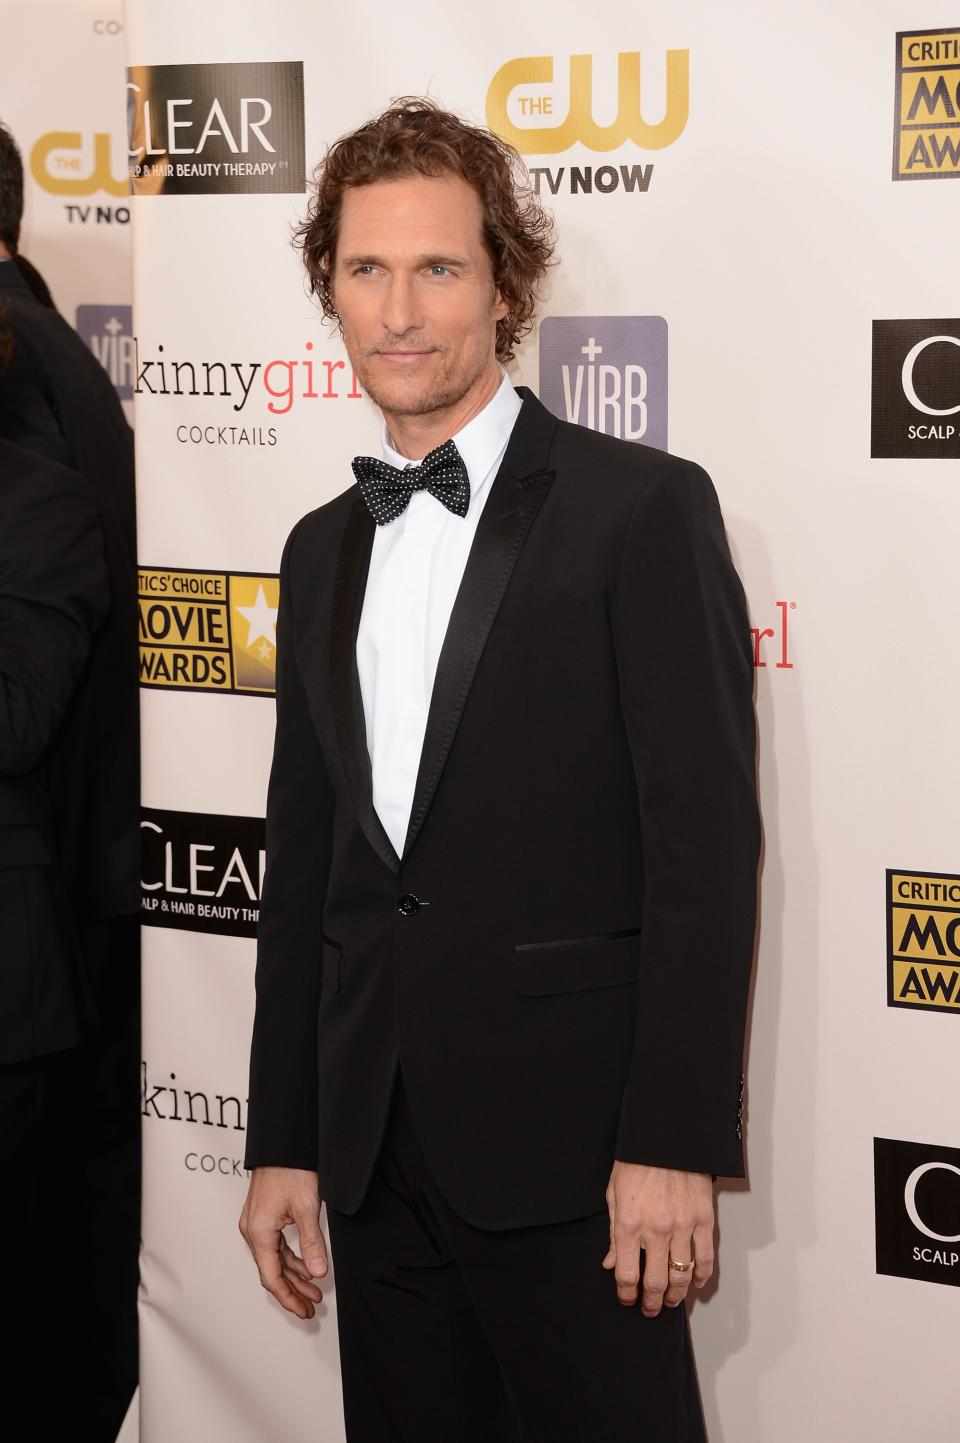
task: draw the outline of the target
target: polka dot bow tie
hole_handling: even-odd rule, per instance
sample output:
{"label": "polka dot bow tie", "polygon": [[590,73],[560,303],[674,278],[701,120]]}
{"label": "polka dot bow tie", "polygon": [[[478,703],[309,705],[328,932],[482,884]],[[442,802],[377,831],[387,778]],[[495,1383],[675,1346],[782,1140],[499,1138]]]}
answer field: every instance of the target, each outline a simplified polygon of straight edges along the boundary
{"label": "polka dot bow tie", "polygon": [[352,468],[365,501],[378,525],[383,525],[393,520],[405,510],[415,489],[426,489],[452,512],[462,517],[466,516],[470,498],[470,488],[467,468],[451,438],[427,454],[417,466],[411,464],[402,470],[376,458],[365,456],[353,458]]}

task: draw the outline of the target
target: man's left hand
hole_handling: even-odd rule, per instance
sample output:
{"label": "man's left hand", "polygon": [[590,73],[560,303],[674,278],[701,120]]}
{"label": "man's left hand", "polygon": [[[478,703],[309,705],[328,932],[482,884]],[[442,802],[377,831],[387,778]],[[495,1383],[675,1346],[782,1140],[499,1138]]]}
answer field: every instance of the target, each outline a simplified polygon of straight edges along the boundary
{"label": "man's left hand", "polygon": [[[647,1317],[657,1316],[662,1306],[675,1307],[685,1300],[690,1284],[701,1289],[714,1271],[714,1222],[713,1183],[710,1174],[669,1169],[615,1160],[606,1192],[610,1223],[610,1247],[601,1266],[615,1271],[618,1300],[625,1306],[636,1305],[641,1282],[641,1248],[645,1254],[642,1276],[642,1312]],[[695,1267],[683,1272],[669,1266],[670,1258],[681,1264],[695,1258]]]}

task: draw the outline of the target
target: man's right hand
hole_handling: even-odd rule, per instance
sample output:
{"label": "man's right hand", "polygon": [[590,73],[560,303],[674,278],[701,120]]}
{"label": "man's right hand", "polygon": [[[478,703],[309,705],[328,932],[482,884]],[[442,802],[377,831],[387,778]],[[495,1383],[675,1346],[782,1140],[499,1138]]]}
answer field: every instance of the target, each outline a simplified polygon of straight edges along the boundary
{"label": "man's right hand", "polygon": [[[303,1319],[313,1319],[316,1304],[322,1300],[321,1290],[312,1279],[325,1276],[328,1270],[327,1250],[319,1222],[321,1203],[316,1172],[283,1167],[267,1166],[254,1169],[238,1227],[254,1257],[262,1285],[288,1311]],[[283,1228],[291,1224],[296,1225],[301,1257],[290,1247],[283,1234]]]}

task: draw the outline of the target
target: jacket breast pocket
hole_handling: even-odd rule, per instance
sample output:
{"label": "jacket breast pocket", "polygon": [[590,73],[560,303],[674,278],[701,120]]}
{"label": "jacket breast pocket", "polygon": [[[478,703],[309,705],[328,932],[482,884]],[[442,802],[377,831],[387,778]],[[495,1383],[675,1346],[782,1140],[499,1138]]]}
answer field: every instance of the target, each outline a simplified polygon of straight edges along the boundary
{"label": "jacket breast pocket", "polygon": [[514,973],[518,991],[527,995],[545,995],[627,985],[638,983],[641,944],[641,928],[635,927],[615,932],[544,942],[519,943],[514,945]]}
{"label": "jacket breast pocket", "polygon": [[339,991],[341,982],[342,950],[342,945],[324,934],[322,938],[321,959],[321,987],[335,992]]}

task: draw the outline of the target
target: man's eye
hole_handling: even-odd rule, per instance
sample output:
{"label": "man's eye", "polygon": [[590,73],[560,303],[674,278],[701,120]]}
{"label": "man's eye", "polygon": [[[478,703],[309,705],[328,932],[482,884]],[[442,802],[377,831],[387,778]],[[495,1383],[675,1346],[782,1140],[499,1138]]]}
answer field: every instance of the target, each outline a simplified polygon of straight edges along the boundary
{"label": "man's eye", "polygon": [[373,267],[369,264],[364,264],[357,267],[355,273],[368,273],[372,271]]}
{"label": "man's eye", "polygon": [[441,264],[437,264],[430,267],[432,272],[441,272],[448,275],[450,273],[447,267]]}

